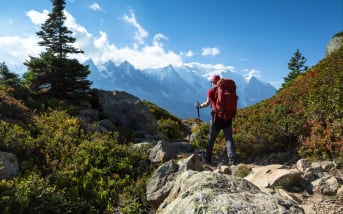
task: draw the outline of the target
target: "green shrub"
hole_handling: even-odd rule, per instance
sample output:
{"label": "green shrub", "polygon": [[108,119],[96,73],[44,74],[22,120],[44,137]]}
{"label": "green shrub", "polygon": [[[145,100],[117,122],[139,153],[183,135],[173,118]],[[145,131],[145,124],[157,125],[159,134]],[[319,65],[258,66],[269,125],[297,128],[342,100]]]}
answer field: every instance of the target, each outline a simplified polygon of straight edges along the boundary
{"label": "green shrub", "polygon": [[157,120],[169,119],[176,122],[180,126],[182,124],[181,120],[164,109],[161,108],[155,104],[152,103],[146,100],[141,101],[149,108],[150,112],[154,115]]}
{"label": "green shrub", "polygon": [[163,136],[166,136],[168,140],[177,140],[182,139],[183,135],[181,131],[181,128],[179,127],[179,123],[178,123],[175,121],[168,118],[169,119],[160,120],[158,121],[159,131],[165,135]]}
{"label": "green shrub", "polygon": [[[343,146],[342,139],[343,135],[342,130],[342,126],[343,104],[342,99],[343,83],[343,46],[328,56],[327,56],[316,65],[309,69],[303,74],[299,76],[287,86],[278,91],[276,95],[253,106],[239,110],[235,122],[235,129],[234,133],[238,137],[239,147],[245,145],[258,146],[257,152],[277,152],[290,151],[295,154],[299,153],[304,158],[309,157],[323,159],[334,159],[342,156]],[[248,151],[253,148],[249,148],[241,151],[244,156],[249,156]],[[242,149],[238,148],[238,152]]]}
{"label": "green shrub", "polygon": [[0,120],[0,150],[2,150],[12,152],[18,154],[24,154],[31,151],[35,148],[33,139],[29,130],[25,129],[24,127],[17,124],[8,122],[6,121]]}
{"label": "green shrub", "polygon": [[149,110],[156,119],[158,122],[159,129],[168,139],[169,140],[173,140],[182,139],[183,134],[182,129],[182,121],[178,118],[167,111],[152,103],[148,101],[144,100],[143,99],[143,103],[148,106]]}
{"label": "green shrub", "polygon": [[57,190],[54,186],[49,184],[46,179],[42,178],[38,175],[34,173],[32,173],[26,177],[16,178],[12,180],[2,180],[0,183],[1,194],[0,207],[3,213],[58,213],[75,212],[77,211],[76,207],[70,206],[71,207],[66,206],[65,201],[63,190]]}
{"label": "green shrub", "polygon": [[11,93],[14,89],[10,87],[11,88],[6,88],[6,86],[2,85],[0,85],[0,118],[9,119],[9,118],[13,120],[14,119],[20,120],[24,122],[28,122],[31,118],[31,112],[29,108],[25,106],[25,105],[22,101],[15,98],[11,95]]}
{"label": "green shrub", "polygon": [[237,176],[243,178],[250,174],[251,171],[252,170],[248,168],[247,165],[241,165],[237,167],[239,168],[238,169]]}
{"label": "green shrub", "polygon": [[[148,206],[146,200],[144,183],[146,180],[145,176],[151,172],[151,168],[137,169],[138,162],[147,159],[131,149],[130,145],[124,145],[117,143],[118,133],[87,133],[82,130],[77,119],[71,116],[65,111],[51,111],[35,116],[33,135],[27,130],[2,122],[6,126],[1,126],[0,133],[4,137],[1,145],[6,146],[15,139],[22,145],[30,144],[33,151],[20,162],[22,173],[20,177],[7,181],[2,181],[0,189],[0,207],[4,212],[29,213],[44,213],[48,212],[57,213],[114,213],[119,210],[130,213],[148,213]],[[146,170],[143,174],[141,170]],[[23,146],[22,150],[27,149]]]}
{"label": "green shrub", "polygon": [[208,140],[209,130],[209,123],[202,123],[204,122],[200,123],[192,129],[192,138],[190,142],[190,144],[201,150],[203,150],[207,147],[206,146]]}
{"label": "green shrub", "polygon": [[81,107],[77,100],[60,99],[48,96],[49,95],[43,94],[33,94],[32,97],[34,98],[34,102],[30,102],[29,105],[30,108],[34,109],[38,112],[49,112],[55,110],[65,111],[69,114],[72,115],[76,115],[80,112]]}
{"label": "green shrub", "polygon": [[302,144],[299,150],[299,154],[304,157],[308,157],[312,159],[326,159],[343,158],[343,128],[342,130],[343,124],[343,119],[338,119],[332,122],[322,122],[315,119],[312,121],[308,121],[310,122],[306,125],[311,127],[311,134],[306,137],[299,137],[299,142]]}

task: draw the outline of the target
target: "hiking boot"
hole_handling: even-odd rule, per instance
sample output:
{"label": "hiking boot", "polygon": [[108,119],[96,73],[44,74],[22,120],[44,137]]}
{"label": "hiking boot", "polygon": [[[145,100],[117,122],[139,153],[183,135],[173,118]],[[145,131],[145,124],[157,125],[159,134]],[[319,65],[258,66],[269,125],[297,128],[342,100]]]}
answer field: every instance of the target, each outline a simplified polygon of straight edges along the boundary
{"label": "hiking boot", "polygon": [[228,160],[228,166],[234,165],[235,163],[235,159],[232,159],[232,158]]}
{"label": "hiking boot", "polygon": [[203,163],[211,165],[212,164],[211,159],[211,157],[208,157],[204,151],[202,154]]}

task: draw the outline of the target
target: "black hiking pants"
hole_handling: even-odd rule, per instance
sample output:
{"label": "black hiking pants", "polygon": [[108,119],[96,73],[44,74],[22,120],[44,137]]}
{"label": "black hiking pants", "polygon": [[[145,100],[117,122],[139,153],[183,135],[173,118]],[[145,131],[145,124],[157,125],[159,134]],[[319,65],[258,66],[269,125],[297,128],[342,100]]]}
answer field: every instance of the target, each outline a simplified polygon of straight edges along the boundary
{"label": "black hiking pants", "polygon": [[234,160],[236,157],[235,145],[233,140],[232,133],[232,119],[226,120],[218,118],[213,118],[210,122],[210,126],[209,137],[206,149],[206,157],[210,159],[212,157],[212,153],[215,141],[217,136],[221,129],[223,131],[226,142],[227,150],[227,155],[229,160]]}

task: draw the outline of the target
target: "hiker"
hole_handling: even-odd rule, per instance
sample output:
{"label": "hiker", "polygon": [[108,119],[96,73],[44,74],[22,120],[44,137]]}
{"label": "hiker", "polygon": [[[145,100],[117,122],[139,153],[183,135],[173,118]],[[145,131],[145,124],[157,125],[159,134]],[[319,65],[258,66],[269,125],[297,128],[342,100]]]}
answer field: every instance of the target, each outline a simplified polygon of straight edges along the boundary
{"label": "hiker", "polygon": [[[216,109],[218,96],[216,92],[218,91],[217,84],[219,84],[220,76],[216,75],[211,78],[212,88],[208,90],[207,95],[207,100],[200,104],[198,101],[196,104],[196,108],[203,108],[211,105],[212,110],[211,113],[211,119],[210,124],[209,137],[208,142],[206,148],[206,152],[203,153],[203,158],[204,162],[208,164],[212,164],[211,160],[212,156],[212,152],[215,140],[220,130],[223,130],[226,141],[227,147],[228,165],[233,165],[236,157],[235,146],[232,135],[232,117],[235,116],[225,117],[230,119],[223,119],[222,115],[218,113],[218,109]],[[234,102],[234,106],[236,109],[237,102],[237,98],[236,93],[234,87],[234,94],[235,98]],[[235,86],[234,81],[230,80]]]}

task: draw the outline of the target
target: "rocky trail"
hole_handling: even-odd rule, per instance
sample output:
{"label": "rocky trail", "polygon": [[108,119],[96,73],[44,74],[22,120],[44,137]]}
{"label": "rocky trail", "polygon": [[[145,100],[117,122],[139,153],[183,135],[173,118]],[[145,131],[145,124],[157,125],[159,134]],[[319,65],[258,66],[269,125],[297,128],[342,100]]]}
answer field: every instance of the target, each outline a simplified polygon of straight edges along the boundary
{"label": "rocky trail", "polygon": [[164,163],[156,171],[149,182],[147,188],[147,196],[157,213],[271,213],[295,213],[318,214],[324,213],[333,214],[343,213],[343,168],[332,161],[321,161],[313,162],[303,159],[298,160],[294,164],[252,163],[238,163],[230,166],[220,163],[219,158],[214,158],[211,165],[203,163],[200,152],[177,155],[179,150],[185,151],[186,143],[175,144],[161,141],[157,143],[150,154],[152,160],[160,160]]}

